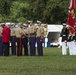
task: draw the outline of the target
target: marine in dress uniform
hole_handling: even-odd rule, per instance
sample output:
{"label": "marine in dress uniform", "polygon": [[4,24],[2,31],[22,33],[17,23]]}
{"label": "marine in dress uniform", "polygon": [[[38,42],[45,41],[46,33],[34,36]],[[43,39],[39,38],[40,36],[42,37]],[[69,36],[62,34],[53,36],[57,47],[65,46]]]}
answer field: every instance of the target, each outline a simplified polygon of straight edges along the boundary
{"label": "marine in dress uniform", "polygon": [[22,23],[18,23],[18,28],[16,28],[15,35],[16,33],[16,37],[17,47],[17,56],[22,56],[22,40],[23,32],[22,27]]}
{"label": "marine in dress uniform", "polygon": [[75,28],[75,32],[72,36],[72,47],[73,55],[76,55],[76,25]]}
{"label": "marine in dress uniform", "polygon": [[9,48],[10,36],[10,23],[6,23],[2,31],[2,38],[3,48],[4,56],[9,56]]}
{"label": "marine in dress uniform", "polygon": [[68,28],[67,30],[66,25],[67,24],[63,23],[63,27],[61,31],[60,35],[62,38],[62,55],[66,55],[67,53],[67,49],[66,51],[67,46],[67,42],[68,32]]}
{"label": "marine in dress uniform", "polygon": [[10,39],[11,43],[11,49],[12,55],[16,55],[16,37],[15,30],[16,32],[15,24],[13,22],[11,25],[11,35],[10,33],[11,37],[11,41]]}
{"label": "marine in dress uniform", "polygon": [[76,36],[76,34],[75,32],[72,36],[72,55],[76,55],[76,38],[75,40]]}
{"label": "marine in dress uniform", "polygon": [[29,38],[30,50],[30,54],[31,56],[35,56],[36,54],[36,50],[35,46],[36,40],[36,28],[33,23],[32,21],[30,24],[30,28],[29,26],[28,31],[30,37]]}
{"label": "marine in dress uniform", "polygon": [[67,41],[67,45],[69,49],[69,54],[72,55],[73,55],[73,51],[72,44],[72,38],[73,38],[72,34],[71,34],[69,29],[71,28],[69,26],[68,29],[68,34]]}
{"label": "marine in dress uniform", "polygon": [[3,54],[2,45],[2,29],[3,29],[0,23],[0,56],[4,55]]}
{"label": "marine in dress uniform", "polygon": [[38,56],[43,56],[43,49],[42,44],[44,37],[44,29],[41,25],[41,22],[38,22],[38,27],[36,33],[36,38],[37,44]]}
{"label": "marine in dress uniform", "polygon": [[22,43],[24,50],[24,56],[28,56],[28,25],[27,24],[23,24],[23,32],[24,34],[22,38]]}

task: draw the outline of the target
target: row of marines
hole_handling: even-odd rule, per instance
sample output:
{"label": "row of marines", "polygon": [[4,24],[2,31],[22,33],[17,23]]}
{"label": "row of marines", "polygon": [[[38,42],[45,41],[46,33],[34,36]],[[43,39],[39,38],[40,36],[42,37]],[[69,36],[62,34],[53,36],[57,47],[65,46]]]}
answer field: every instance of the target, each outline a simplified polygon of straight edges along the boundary
{"label": "row of marines", "polygon": [[73,27],[75,27],[74,30],[75,28],[74,34],[71,34],[70,29],[71,31],[71,27],[64,23],[63,22],[63,27],[61,31],[60,35],[62,38],[62,55],[67,55],[67,51],[68,53],[67,48],[68,46],[69,50],[69,55],[76,55],[76,26]]}
{"label": "row of marines", "polygon": [[[10,52],[9,47],[10,42],[11,44],[11,49],[12,55],[22,56],[22,54],[23,52],[25,56],[28,56],[28,41],[30,46],[29,49],[30,47],[30,56],[35,56],[36,54],[36,49],[35,45],[37,41],[37,44],[38,56],[43,56],[43,51],[42,44],[44,37],[44,27],[41,26],[41,22],[39,22],[37,28],[33,23],[32,21],[29,25],[29,26],[26,24],[18,23],[18,27],[16,28],[14,23],[10,24],[12,23],[7,23],[2,25],[1,23],[0,26],[0,56],[4,56],[2,55],[7,56],[9,56]],[[24,50],[21,49],[24,48]]]}

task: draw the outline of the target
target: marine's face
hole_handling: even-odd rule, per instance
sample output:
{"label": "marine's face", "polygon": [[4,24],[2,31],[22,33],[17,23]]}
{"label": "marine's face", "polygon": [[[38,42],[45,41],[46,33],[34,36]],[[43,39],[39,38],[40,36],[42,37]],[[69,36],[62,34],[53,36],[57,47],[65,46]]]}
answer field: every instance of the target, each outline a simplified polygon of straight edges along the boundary
{"label": "marine's face", "polygon": [[14,25],[10,26],[13,28],[16,26]]}
{"label": "marine's face", "polygon": [[10,28],[10,24],[6,25]]}
{"label": "marine's face", "polygon": [[64,26],[63,24],[63,28],[66,28],[65,24]]}
{"label": "marine's face", "polygon": [[34,25],[32,24],[34,23],[30,23],[30,26]]}
{"label": "marine's face", "polygon": [[41,26],[40,22],[38,25],[39,26]]}
{"label": "marine's face", "polygon": [[23,27],[21,23],[20,25],[21,29]]}

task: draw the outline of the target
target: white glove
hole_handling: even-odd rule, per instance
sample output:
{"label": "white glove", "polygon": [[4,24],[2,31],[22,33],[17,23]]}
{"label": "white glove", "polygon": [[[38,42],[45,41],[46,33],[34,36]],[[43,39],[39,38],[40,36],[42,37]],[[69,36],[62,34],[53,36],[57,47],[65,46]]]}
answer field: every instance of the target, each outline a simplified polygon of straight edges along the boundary
{"label": "white glove", "polygon": [[65,39],[65,44],[67,42]]}

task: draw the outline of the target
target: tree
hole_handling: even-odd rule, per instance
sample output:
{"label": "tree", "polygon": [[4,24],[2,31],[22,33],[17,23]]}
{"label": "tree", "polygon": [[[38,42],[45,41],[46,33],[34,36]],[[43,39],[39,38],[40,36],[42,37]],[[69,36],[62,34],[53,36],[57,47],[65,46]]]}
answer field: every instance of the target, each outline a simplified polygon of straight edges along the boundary
{"label": "tree", "polygon": [[36,19],[40,20],[45,23],[49,23],[60,24],[64,22],[67,22],[67,18],[68,8],[67,10],[68,6],[68,1],[64,0],[33,0],[35,1],[31,0],[30,1],[30,8],[31,12],[30,10],[31,14],[32,15],[30,15],[33,20],[38,20]]}
{"label": "tree", "polygon": [[10,11],[11,4],[10,0],[0,0],[1,1],[0,4],[0,18],[1,16],[0,21],[3,22],[7,19],[8,15],[9,17]]}
{"label": "tree", "polygon": [[15,2],[12,3],[11,8],[11,14],[10,15],[11,21],[18,22],[22,21],[20,22],[26,22],[29,17],[28,18],[29,12],[29,7],[28,3],[24,2],[26,3],[20,2],[15,1]]}
{"label": "tree", "polygon": [[60,24],[67,21],[67,11],[68,13],[67,9],[68,5],[66,0],[62,1],[63,0],[56,0],[58,1],[54,0],[48,0],[47,4],[46,9],[44,12],[44,15],[43,20],[46,22],[56,24]]}
{"label": "tree", "polygon": [[43,12],[45,8],[45,5],[44,0],[33,0],[35,1],[31,0],[30,5],[30,10],[31,14],[30,15],[31,17],[30,18],[35,21],[37,20],[41,20],[42,22]]}
{"label": "tree", "polygon": [[0,14],[2,15],[6,14],[4,15],[9,15],[10,11],[10,7],[11,5],[10,0],[0,0],[1,1],[0,6]]}
{"label": "tree", "polygon": [[26,22],[28,20],[33,20],[34,21],[39,20],[43,22],[44,23],[48,23],[52,24],[50,23],[56,24],[60,24],[64,22],[67,22],[68,10],[68,1],[66,0],[0,0],[1,1],[0,4],[0,21],[3,20],[1,21],[5,20],[3,21],[19,22],[19,21]]}

